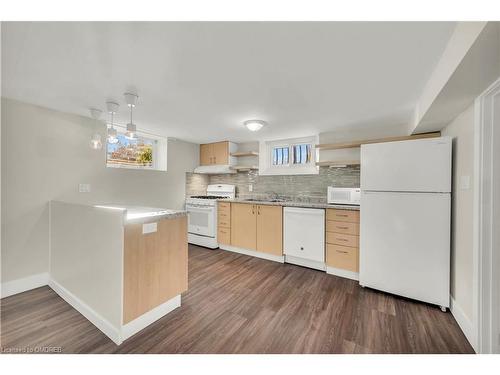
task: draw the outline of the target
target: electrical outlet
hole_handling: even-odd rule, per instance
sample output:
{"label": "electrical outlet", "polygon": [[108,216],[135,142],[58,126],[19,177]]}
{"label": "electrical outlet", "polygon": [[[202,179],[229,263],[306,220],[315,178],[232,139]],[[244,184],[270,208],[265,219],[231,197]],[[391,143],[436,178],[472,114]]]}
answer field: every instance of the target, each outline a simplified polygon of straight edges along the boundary
{"label": "electrical outlet", "polygon": [[249,192],[252,192],[253,190],[253,184],[249,184],[248,187]]}
{"label": "electrical outlet", "polygon": [[79,185],[79,192],[82,193],[89,193],[91,190],[91,186],[90,184],[86,184],[82,183],[80,184]]}

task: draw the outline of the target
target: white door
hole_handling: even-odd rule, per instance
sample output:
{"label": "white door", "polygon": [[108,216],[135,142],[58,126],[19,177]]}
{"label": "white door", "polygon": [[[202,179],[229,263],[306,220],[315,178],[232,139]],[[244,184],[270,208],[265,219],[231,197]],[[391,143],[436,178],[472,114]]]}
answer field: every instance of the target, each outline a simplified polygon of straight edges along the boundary
{"label": "white door", "polygon": [[442,306],[449,307],[450,271],[450,194],[374,192],[362,192],[361,199],[360,232],[360,264],[359,281],[361,285]]}
{"label": "white door", "polygon": [[325,231],[325,211],[321,209],[298,208],[292,207],[284,207],[284,254],[290,256],[301,258],[317,262],[324,262],[325,258],[325,247],[324,243]]}
{"label": "white door", "polygon": [[447,137],[427,139],[361,145],[361,189],[375,191],[398,191],[421,192],[451,192],[451,162],[452,158],[451,138]]}

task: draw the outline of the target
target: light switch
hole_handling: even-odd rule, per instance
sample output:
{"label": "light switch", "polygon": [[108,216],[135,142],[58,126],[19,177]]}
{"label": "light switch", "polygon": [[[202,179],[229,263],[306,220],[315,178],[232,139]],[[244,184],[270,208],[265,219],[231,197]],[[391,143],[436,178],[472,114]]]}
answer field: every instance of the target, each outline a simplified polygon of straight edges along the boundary
{"label": "light switch", "polygon": [[252,192],[253,190],[253,184],[249,184],[248,187],[249,192]]}
{"label": "light switch", "polygon": [[470,189],[470,176],[466,175],[464,176],[460,176],[460,189],[462,190],[466,190]]}
{"label": "light switch", "polygon": [[79,192],[82,193],[89,193],[91,190],[91,186],[90,184],[86,184],[82,183],[80,184],[79,185]]}

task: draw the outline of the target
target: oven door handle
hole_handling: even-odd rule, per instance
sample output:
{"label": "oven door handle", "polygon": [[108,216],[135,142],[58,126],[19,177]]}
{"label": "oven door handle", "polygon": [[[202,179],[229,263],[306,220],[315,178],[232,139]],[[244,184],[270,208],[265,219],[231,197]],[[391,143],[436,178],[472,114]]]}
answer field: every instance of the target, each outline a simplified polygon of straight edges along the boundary
{"label": "oven door handle", "polygon": [[215,207],[211,206],[200,205],[192,204],[188,204],[190,205],[186,205],[186,209],[193,208],[209,210],[211,210]]}

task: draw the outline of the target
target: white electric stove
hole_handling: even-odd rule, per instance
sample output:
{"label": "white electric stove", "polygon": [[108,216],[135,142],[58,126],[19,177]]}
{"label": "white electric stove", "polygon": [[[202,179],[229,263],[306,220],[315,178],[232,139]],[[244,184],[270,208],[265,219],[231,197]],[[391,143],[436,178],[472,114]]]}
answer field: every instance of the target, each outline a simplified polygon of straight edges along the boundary
{"label": "white electric stove", "polygon": [[207,190],[207,194],[202,196],[192,196],[186,199],[186,210],[188,213],[188,242],[194,244],[214,249],[218,247],[217,234],[217,201],[221,199],[235,199],[235,185],[220,184],[218,185],[208,185]]}

